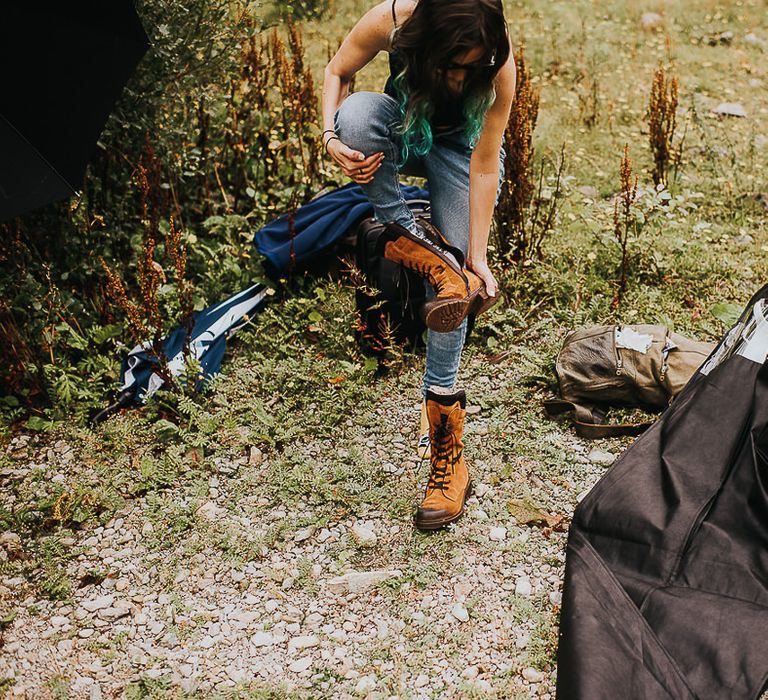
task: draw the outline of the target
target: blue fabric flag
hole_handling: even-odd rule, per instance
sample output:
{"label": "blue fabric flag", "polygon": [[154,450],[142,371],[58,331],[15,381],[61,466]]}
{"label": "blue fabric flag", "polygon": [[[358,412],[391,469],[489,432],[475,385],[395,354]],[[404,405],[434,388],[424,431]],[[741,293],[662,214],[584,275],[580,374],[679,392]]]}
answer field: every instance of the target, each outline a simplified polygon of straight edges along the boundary
{"label": "blue fabric flag", "polygon": [[[327,248],[359,220],[373,213],[373,208],[358,184],[351,183],[314,199],[300,207],[294,213],[294,230],[293,247],[296,263],[302,263]],[[253,242],[257,249],[280,273],[289,267],[291,254],[291,238],[289,215],[285,214],[256,232]],[[429,199],[429,191],[415,186],[400,185],[404,199]]]}
{"label": "blue fabric flag", "polygon": [[[270,290],[263,284],[257,283],[242,291],[195,314],[193,327],[189,337],[189,355],[199,362],[201,372],[196,379],[196,389],[200,389],[204,381],[218,373],[225,353],[227,339],[243,326],[257,313],[263,309]],[[159,361],[153,351],[151,340],[133,348],[123,360],[121,370],[121,387],[114,402],[91,416],[92,423],[99,424],[120,409],[144,402],[166,383],[157,371]],[[163,351],[168,361],[167,367],[171,376],[180,376],[187,366],[184,345],[188,330],[183,326],[177,326],[163,341]]]}

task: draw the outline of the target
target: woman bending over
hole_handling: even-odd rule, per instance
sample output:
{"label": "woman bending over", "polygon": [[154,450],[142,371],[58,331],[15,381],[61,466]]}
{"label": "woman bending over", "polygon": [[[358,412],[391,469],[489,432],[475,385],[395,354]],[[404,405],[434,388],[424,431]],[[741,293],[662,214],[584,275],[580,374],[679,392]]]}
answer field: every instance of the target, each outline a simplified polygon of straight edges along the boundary
{"label": "woman bending over", "polygon": [[[514,94],[516,75],[501,0],[387,0],[373,7],[358,21],[326,68],[322,94],[323,138],[327,152],[347,176],[359,184],[371,202],[376,219],[386,224],[383,255],[419,273],[427,282],[427,299],[423,312],[428,331],[426,366],[422,386],[423,400],[418,451],[421,457],[430,456],[431,470],[424,498],[415,515],[416,527],[436,530],[461,517],[471,486],[462,443],[466,398],[456,382],[469,313],[480,314],[496,301],[497,283],[486,261],[487,244],[503,166],[502,142]],[[360,92],[349,95],[350,81],[381,51],[389,52],[390,74],[382,93]],[[403,198],[399,184],[399,174],[427,177],[430,194],[431,222],[415,218]]]}

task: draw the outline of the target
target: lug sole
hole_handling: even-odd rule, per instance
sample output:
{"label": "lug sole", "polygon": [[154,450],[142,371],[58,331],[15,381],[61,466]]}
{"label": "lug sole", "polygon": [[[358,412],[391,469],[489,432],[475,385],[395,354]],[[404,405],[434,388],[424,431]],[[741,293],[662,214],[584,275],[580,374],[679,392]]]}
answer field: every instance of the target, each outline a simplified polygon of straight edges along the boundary
{"label": "lug sole", "polygon": [[456,515],[438,521],[420,522],[419,523],[418,516],[414,516],[414,523],[415,527],[421,530],[435,530],[440,529],[456,521],[464,515],[466,511],[466,500],[472,495],[472,481],[470,479],[465,490],[462,507]]}
{"label": "lug sole", "polygon": [[442,300],[438,297],[434,300],[425,304],[423,314],[425,325],[431,330],[438,332],[448,332],[457,329],[467,315],[472,314],[478,316],[492,307],[498,300],[498,296],[490,296],[485,292],[483,287],[467,298]]}
{"label": "lug sole", "polygon": [[438,298],[430,302],[427,302],[424,307],[423,316],[425,325],[431,330],[438,332],[449,332],[456,329],[467,315],[469,308],[469,302],[467,298],[441,300]]}

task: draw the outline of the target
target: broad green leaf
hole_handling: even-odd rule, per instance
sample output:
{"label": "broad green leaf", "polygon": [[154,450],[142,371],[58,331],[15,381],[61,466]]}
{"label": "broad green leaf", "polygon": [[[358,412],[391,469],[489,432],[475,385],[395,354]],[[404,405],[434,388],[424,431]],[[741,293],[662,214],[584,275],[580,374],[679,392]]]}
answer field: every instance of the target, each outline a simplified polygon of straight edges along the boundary
{"label": "broad green leaf", "polygon": [[719,303],[713,306],[711,310],[712,315],[726,325],[729,326],[733,325],[739,318],[742,312],[742,307],[733,304]]}

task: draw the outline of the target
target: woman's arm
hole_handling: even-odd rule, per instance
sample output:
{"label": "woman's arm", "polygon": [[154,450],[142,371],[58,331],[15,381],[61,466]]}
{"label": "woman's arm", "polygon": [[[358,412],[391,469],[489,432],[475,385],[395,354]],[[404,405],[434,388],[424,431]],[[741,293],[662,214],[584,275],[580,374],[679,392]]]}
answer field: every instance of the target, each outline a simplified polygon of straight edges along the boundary
{"label": "woman's arm", "polygon": [[481,134],[470,161],[470,228],[467,261],[467,267],[473,271],[485,282],[488,293],[495,296],[497,291],[497,284],[487,264],[487,245],[499,181],[500,151],[515,92],[516,78],[516,70],[514,57],[511,51],[509,58],[497,75],[495,84],[496,92],[496,99],[488,111]]}
{"label": "woman's arm", "polygon": [[[382,154],[371,154],[367,159],[363,153],[353,150],[334,137],[334,114],[349,92],[349,87],[354,75],[375,57],[380,51],[388,49],[390,36],[394,27],[392,15],[392,0],[385,0],[368,11],[358,22],[346,37],[337,52],[325,68],[321,102],[323,125],[323,142],[329,154],[342,168],[343,172],[357,182],[369,182],[380,165]],[[410,5],[410,1],[398,0],[395,10],[398,16],[405,18],[406,8],[400,5]]]}
{"label": "woman's arm", "polygon": [[390,0],[386,0],[368,11],[357,23],[345,38],[340,47],[325,69],[322,91],[322,112],[324,129],[333,129],[333,117],[340,104],[348,94],[351,81],[355,74],[366,65],[381,51],[387,49],[389,36],[393,28]]}

